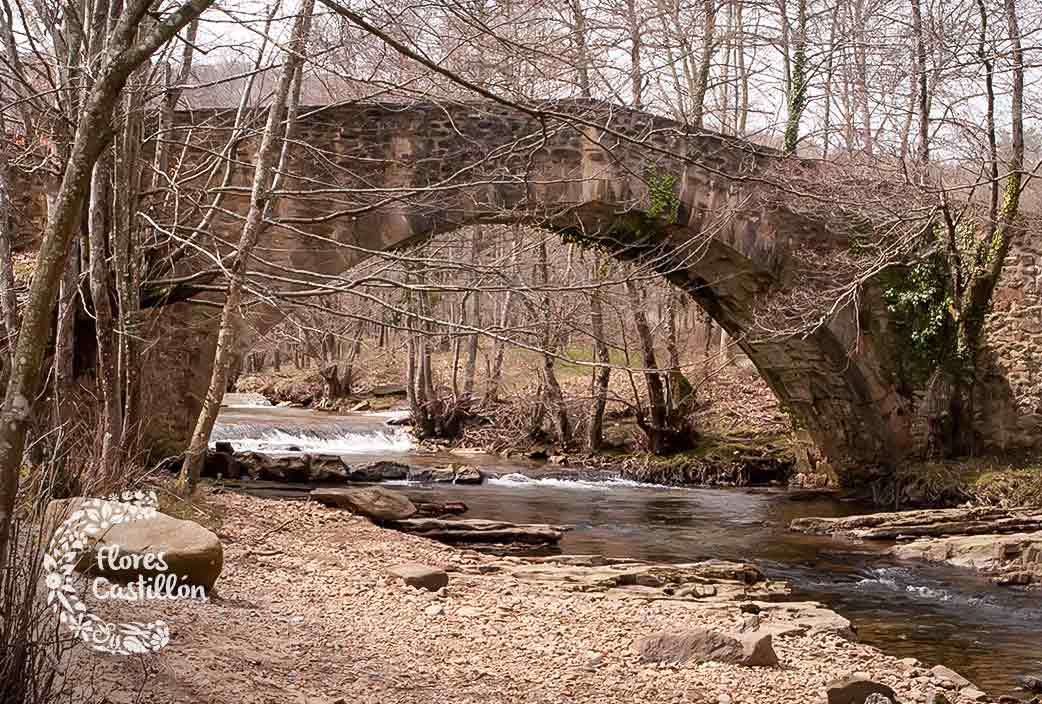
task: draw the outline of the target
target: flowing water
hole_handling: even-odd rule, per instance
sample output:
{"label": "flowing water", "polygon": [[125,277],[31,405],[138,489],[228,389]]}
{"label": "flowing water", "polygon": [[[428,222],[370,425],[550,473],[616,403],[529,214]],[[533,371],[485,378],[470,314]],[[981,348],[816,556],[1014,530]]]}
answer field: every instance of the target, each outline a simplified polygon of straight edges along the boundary
{"label": "flowing water", "polygon": [[[412,464],[466,463],[480,465],[502,475],[479,486],[401,486],[401,490],[424,500],[461,499],[470,507],[466,517],[498,519],[521,523],[563,523],[575,526],[560,543],[560,552],[680,562],[711,558],[745,560],[758,564],[770,577],[790,582],[794,599],[819,600],[853,621],[862,640],[898,657],[913,656],[929,664],[944,663],[994,694],[1015,693],[1016,675],[1042,672],[1042,602],[1040,595],[994,586],[977,575],[951,568],[896,562],[886,556],[887,545],[796,534],[786,530],[789,522],[796,517],[846,515],[871,509],[823,497],[802,501],[783,491],[655,487],[622,480],[592,481],[529,478],[535,466],[490,456],[424,455],[412,450],[408,434],[386,425],[387,415],[339,417],[292,409],[235,409],[223,410],[213,439],[231,441],[237,449],[322,451],[356,455],[359,460],[397,458]],[[268,494],[290,497],[294,494],[281,485]]]}

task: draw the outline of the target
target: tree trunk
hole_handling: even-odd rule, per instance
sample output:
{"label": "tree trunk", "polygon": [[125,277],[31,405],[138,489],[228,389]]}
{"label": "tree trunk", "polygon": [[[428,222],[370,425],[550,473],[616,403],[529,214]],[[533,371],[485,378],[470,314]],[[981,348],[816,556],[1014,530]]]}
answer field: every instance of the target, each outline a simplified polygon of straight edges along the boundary
{"label": "tree trunk", "polygon": [[[486,392],[486,401],[492,403],[497,402],[502,381],[502,371],[506,348],[505,340],[497,338],[494,343],[493,354],[493,363]],[[512,307],[514,299],[514,290],[511,286],[506,293],[498,325],[500,338],[505,337],[511,320]],[[519,236],[518,231],[515,227],[513,238],[511,242],[511,249],[508,267],[511,276],[517,275],[517,264],[519,245]]]}
{"label": "tree trunk", "polygon": [[565,448],[571,441],[571,427],[563,395],[554,369],[555,355],[557,346],[553,323],[552,304],[548,287],[549,283],[549,273],[546,244],[545,239],[541,239],[538,246],[538,269],[543,289],[542,303],[544,311],[543,331],[541,345],[543,350],[542,359],[542,375],[546,405],[554,414],[555,427],[559,444]]}
{"label": "tree trunk", "polygon": [[716,7],[715,0],[703,0],[704,21],[703,26],[702,46],[696,84],[692,96],[692,122],[694,127],[698,129],[703,128],[706,96],[709,88],[712,59],[715,51]]}
{"label": "tree trunk", "polygon": [[2,319],[4,335],[4,359],[0,360],[0,367],[4,372],[0,379],[5,382],[13,364],[15,348],[14,342],[18,331],[18,311],[12,254],[13,250],[14,221],[9,190],[9,167],[4,150],[0,150],[0,315]]}
{"label": "tree trunk", "polygon": [[[475,382],[478,352],[479,336],[476,332],[467,337],[467,354],[464,372],[463,393],[464,397],[470,398],[473,394]],[[482,325],[480,291],[476,289],[470,292],[469,302],[471,307],[468,318],[470,326],[480,329]],[[482,233],[480,226],[475,226],[471,235],[472,252],[471,252],[472,262],[477,263],[480,251],[480,241]]]}
{"label": "tree trunk", "polygon": [[148,32],[135,32],[149,5],[141,0],[127,2],[118,26],[121,31],[113,33],[105,64],[101,68],[87,98],[80,107],[75,136],[55,202],[55,208],[49,213],[17,343],[14,368],[8,381],[0,421],[0,573],[5,569],[13,508],[17,493],[19,471],[25,444],[27,425],[40,381],[44,357],[54,316],[53,310],[73,239],[81,223],[83,206],[95,162],[112,137],[111,117],[118,98],[132,72],[186,25],[207,8],[212,0],[191,0]]}
{"label": "tree trunk", "polygon": [[302,66],[304,48],[309,32],[314,0],[305,0],[301,12],[295,22],[288,55],[283,66],[276,94],[268,111],[268,118],[257,154],[249,208],[237,248],[237,256],[233,266],[222,312],[210,383],[189,445],[178,482],[189,495],[198,484],[210,435],[225,391],[232,362],[237,352],[239,307],[245,286],[249,260],[264,226],[264,220],[272,205],[271,189],[273,168],[278,145],[277,134],[290,101],[283,142],[291,142],[300,85],[298,81],[291,100],[291,89]]}
{"label": "tree trunk", "polygon": [[807,8],[807,0],[798,0],[798,17],[794,40],[794,53],[791,65],[791,72],[787,119],[784,138],[784,153],[792,155],[796,152],[799,140],[799,132],[801,119],[807,104],[807,90],[809,82],[806,53],[808,21]]}
{"label": "tree trunk", "polygon": [[108,264],[109,208],[111,196],[111,157],[106,154],[95,164],[91,187],[89,210],[90,289],[95,318],[95,326],[97,346],[97,377],[102,399],[102,467],[112,467],[113,451],[121,445],[123,430],[123,405],[118,364],[118,343],[111,299],[110,276]]}
{"label": "tree trunk", "polygon": [[[603,447],[603,422],[611,371],[610,365],[610,352],[605,337],[603,310],[601,291],[595,287],[590,291],[590,322],[596,361],[601,365],[595,368],[592,377],[592,401],[588,432],[588,447],[595,452]],[[598,257],[594,259],[592,275],[595,284],[600,277],[601,264]]]}

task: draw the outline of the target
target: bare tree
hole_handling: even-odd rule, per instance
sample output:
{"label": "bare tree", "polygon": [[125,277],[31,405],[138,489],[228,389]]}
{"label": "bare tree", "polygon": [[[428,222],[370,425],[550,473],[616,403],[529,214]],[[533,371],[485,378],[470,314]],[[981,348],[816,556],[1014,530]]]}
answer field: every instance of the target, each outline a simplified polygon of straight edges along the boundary
{"label": "bare tree", "polygon": [[265,217],[273,205],[271,192],[272,176],[279,147],[278,132],[282,129],[284,143],[291,142],[300,94],[299,75],[302,69],[314,1],[305,0],[294,25],[287,56],[284,62],[273,101],[268,110],[267,122],[257,151],[249,208],[239,241],[223,306],[210,383],[185,457],[178,483],[188,494],[194,490],[200,478],[208,443],[228,382],[230,368],[238,349],[238,321],[241,315],[239,308],[245,287],[250,257],[264,227]]}

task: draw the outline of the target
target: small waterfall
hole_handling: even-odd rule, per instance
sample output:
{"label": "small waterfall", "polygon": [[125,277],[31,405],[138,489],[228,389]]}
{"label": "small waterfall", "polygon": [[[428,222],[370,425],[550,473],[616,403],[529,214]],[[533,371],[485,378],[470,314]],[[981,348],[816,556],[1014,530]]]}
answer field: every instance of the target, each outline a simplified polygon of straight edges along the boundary
{"label": "small waterfall", "polygon": [[533,478],[520,473],[509,473],[493,479],[489,479],[487,483],[492,485],[510,487],[546,487],[567,489],[605,491],[617,488],[640,488],[671,489],[675,487],[640,482],[616,477],[589,479],[570,479],[551,477]]}
{"label": "small waterfall", "polygon": [[210,441],[211,447],[221,441],[230,442],[236,451],[250,451],[266,453],[283,453],[294,452],[336,454],[360,454],[405,453],[414,448],[414,441],[406,431],[398,427],[386,426],[361,428],[352,423],[332,421],[282,422],[246,422],[224,423],[218,421],[213,430]]}

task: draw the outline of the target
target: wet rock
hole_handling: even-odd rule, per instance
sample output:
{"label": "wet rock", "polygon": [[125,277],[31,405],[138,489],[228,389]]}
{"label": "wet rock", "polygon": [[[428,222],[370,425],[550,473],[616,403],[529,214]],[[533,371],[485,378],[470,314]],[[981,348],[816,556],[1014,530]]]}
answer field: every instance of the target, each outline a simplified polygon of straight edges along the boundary
{"label": "wet rock", "polygon": [[201,475],[208,477],[218,477],[228,479],[237,479],[241,476],[243,469],[236,457],[231,443],[223,441],[216,443],[214,450],[207,451]]}
{"label": "wet rock", "polygon": [[879,695],[889,704],[895,704],[897,700],[895,693],[890,687],[859,675],[853,675],[833,681],[827,685],[826,690],[828,704],[869,704],[869,698],[873,695]]}
{"label": "wet rock", "polygon": [[545,446],[541,446],[532,449],[523,455],[530,460],[545,461],[549,456],[549,449]]}
{"label": "wet rock", "polygon": [[369,482],[378,482],[392,480],[402,480],[408,477],[410,469],[409,465],[394,461],[382,460],[359,465],[349,465],[351,460],[351,456],[341,456],[340,460],[349,466],[347,477],[350,481]]}
{"label": "wet rock", "polygon": [[454,483],[461,484],[481,484],[484,478],[482,472],[479,468],[472,466],[464,466],[456,469],[455,474]]}
{"label": "wet rock", "polygon": [[406,519],[415,514],[417,510],[414,504],[404,495],[378,487],[367,487],[363,488],[321,488],[310,491],[310,496],[315,500],[328,506],[347,509],[356,514],[380,521],[398,521]]}
{"label": "wet rock", "polygon": [[680,632],[659,632],[638,640],[636,646],[643,662],[662,662],[678,664],[689,662],[718,662],[751,666],[774,666],[779,662],[772,646],[770,634],[744,634],[736,637],[700,627]]}
{"label": "wet rock", "polygon": [[[77,569],[119,580],[132,580],[139,576],[154,577],[161,575],[176,576],[179,583],[201,586],[208,591],[213,587],[223,568],[223,545],[214,533],[193,521],[179,519],[156,512],[152,517],[113,524],[100,535],[87,536],[89,549],[77,565]],[[83,505],[83,498],[50,501],[44,519],[44,525],[55,529]],[[112,560],[103,560],[98,557],[104,549],[108,555],[128,556],[132,559],[114,569]],[[120,503],[111,501],[100,501],[103,510],[118,511]],[[136,562],[136,566],[123,566],[131,561]],[[162,561],[156,561],[158,553],[162,553]]]}
{"label": "wet rock", "polygon": [[1019,686],[1024,689],[1031,692],[1037,692],[1042,693],[1042,674],[1027,674],[1016,677]]}
{"label": "wet rock", "polygon": [[454,470],[450,467],[411,467],[408,473],[408,481],[428,483],[452,483],[455,476]]}
{"label": "wet rock", "polygon": [[448,515],[457,515],[465,513],[468,509],[467,505],[461,501],[437,502],[427,502],[413,501],[417,508],[416,517],[425,517],[436,518]]}
{"label": "wet rock", "polygon": [[479,468],[468,466],[459,467],[451,466],[449,467],[411,467],[408,473],[408,480],[429,483],[480,484],[483,480],[483,476]]}
{"label": "wet rock", "polygon": [[447,586],[449,581],[448,575],[444,570],[416,563],[409,563],[389,568],[388,573],[392,576],[401,580],[408,586],[425,589],[434,592]]}
{"label": "wet rock", "polygon": [[348,478],[348,467],[339,456],[333,455],[305,455],[303,460],[307,463],[309,481],[322,483],[345,482]]}
{"label": "wet rock", "polygon": [[272,454],[253,452],[239,452],[235,456],[243,470],[251,479],[282,482],[309,482],[309,462],[305,456],[298,454]]}

